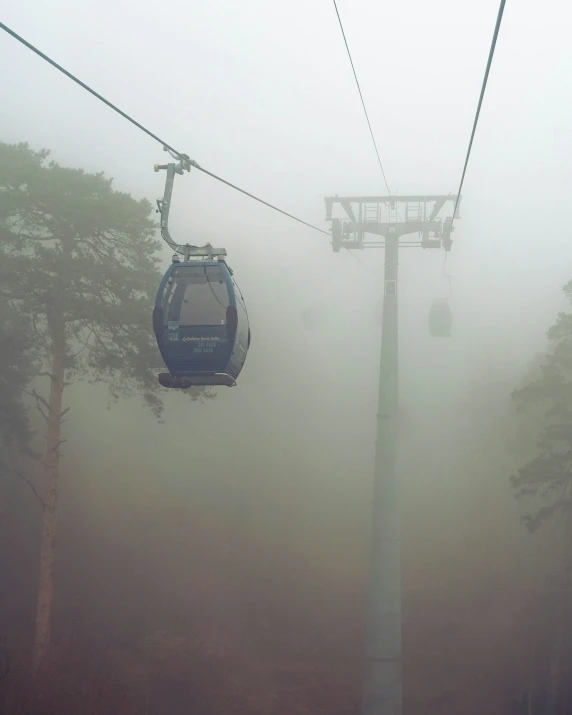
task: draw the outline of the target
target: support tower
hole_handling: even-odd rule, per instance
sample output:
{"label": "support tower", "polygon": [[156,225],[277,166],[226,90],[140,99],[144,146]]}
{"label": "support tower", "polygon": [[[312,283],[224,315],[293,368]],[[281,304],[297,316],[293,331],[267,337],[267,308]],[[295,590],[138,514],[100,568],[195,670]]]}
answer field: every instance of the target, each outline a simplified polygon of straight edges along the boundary
{"label": "support tower", "polygon": [[[419,196],[327,197],[326,202],[326,219],[332,222],[332,246],[334,251],[380,247],[385,248],[385,272],[378,401],[369,586],[366,623],[365,652],[366,660],[361,715],[402,715],[402,648],[400,523],[397,470],[398,422],[398,257],[400,246],[443,249],[448,252],[452,246],[453,216],[440,215],[449,202],[457,202],[455,195]],[[333,217],[338,204],[345,214],[341,217]]]}

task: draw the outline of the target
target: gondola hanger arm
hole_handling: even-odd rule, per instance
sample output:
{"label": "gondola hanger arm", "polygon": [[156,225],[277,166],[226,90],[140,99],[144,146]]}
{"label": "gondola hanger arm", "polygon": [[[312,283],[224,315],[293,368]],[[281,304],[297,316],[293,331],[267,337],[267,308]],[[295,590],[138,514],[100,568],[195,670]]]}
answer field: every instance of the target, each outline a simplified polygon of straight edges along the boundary
{"label": "gondola hanger arm", "polygon": [[183,261],[188,261],[192,258],[199,259],[207,259],[211,260],[215,257],[223,257],[227,255],[225,248],[213,248],[210,243],[200,247],[190,243],[178,244],[172,237],[169,230],[169,218],[175,174],[182,174],[186,171],[190,172],[191,167],[200,168],[196,161],[183,154],[177,154],[166,147],[164,148],[178,163],[171,162],[163,165],[154,164],[155,171],[166,170],[167,173],[163,198],[157,200],[157,211],[161,217],[160,225],[161,235],[164,240],[175,252],[174,261],[178,261],[177,255],[183,256]]}
{"label": "gondola hanger arm", "polygon": [[[181,249],[181,245],[174,241],[170,234],[169,227],[169,216],[174,180],[176,173],[181,175],[186,171],[190,172],[191,166],[197,164],[186,155],[177,155],[165,146],[163,151],[167,151],[174,159],[177,159],[177,163],[170,163],[162,165],[158,164],[154,165],[155,173],[165,169],[167,173],[163,198],[157,200],[157,211],[161,217],[160,225],[161,235],[168,245],[178,253],[182,253]],[[192,248],[197,248],[194,246],[188,246]]]}

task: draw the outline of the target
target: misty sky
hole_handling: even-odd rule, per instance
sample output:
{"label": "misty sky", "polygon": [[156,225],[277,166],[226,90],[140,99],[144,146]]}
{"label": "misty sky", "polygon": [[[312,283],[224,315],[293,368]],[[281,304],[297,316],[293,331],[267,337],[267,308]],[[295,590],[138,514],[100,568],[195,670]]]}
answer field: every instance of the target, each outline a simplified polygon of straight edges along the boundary
{"label": "misty sky", "polygon": [[[23,0],[4,8],[3,21],[199,164],[317,225],[324,226],[324,195],[382,193],[383,185],[331,1],[286,3],[176,0],[162,5],[140,0],[86,2]],[[561,304],[560,287],[570,276],[571,247],[567,207],[572,176],[569,158],[572,153],[570,82],[572,60],[567,33],[571,11],[563,1],[544,4],[508,2],[464,191],[464,199],[448,267],[452,271],[456,341],[437,345],[426,337],[426,313],[433,296],[443,291],[443,252],[402,251],[401,263],[401,353],[413,380],[428,362],[452,373],[476,352],[485,360],[501,348],[502,360],[527,362]],[[340,0],[339,6],[392,192],[456,192],[498,7],[497,0],[404,0],[398,3]],[[176,182],[171,232],[180,242],[209,240],[226,246],[249,305],[255,338],[260,301],[274,307],[277,320],[289,320],[311,302],[336,316],[331,330],[351,330],[356,315],[368,315],[360,329],[376,329],[383,258],[379,249],[360,253],[365,268],[345,253],[332,255],[326,237],[296,224],[195,171]],[[1,35],[0,55],[3,65],[0,135],[4,141],[29,141],[34,148],[49,147],[59,162],[113,175],[117,187],[153,200],[162,194],[164,176],[153,173],[152,164],[165,158],[159,146],[8,36]]]}
{"label": "misty sky", "polygon": [[[110,513],[122,523],[125,504],[133,520],[161,529],[168,517],[163,497],[218,515],[245,508],[248,519],[255,519],[263,542],[297,536],[302,561],[310,548],[348,575],[352,568],[359,577],[364,532],[370,515],[379,355],[383,254],[378,248],[358,253],[362,265],[346,252],[333,254],[326,236],[299,225],[195,171],[176,179],[170,229],[176,241],[224,245],[249,308],[253,344],[236,388],[217,390],[217,399],[199,406],[172,392],[166,395],[165,423],[160,426],[135,397],[107,411],[105,386],[74,385],[65,395],[74,417],[67,425],[62,510],[74,489],[83,496],[82,524],[97,540]],[[484,539],[483,558],[496,548],[500,531],[482,523],[483,505],[521,534],[508,478],[516,464],[506,448],[506,414],[511,394],[535,352],[544,349],[546,331],[564,305],[560,287],[572,277],[572,249],[568,207],[572,182],[572,61],[568,33],[572,10],[563,2],[508,1],[463,195],[464,199],[446,269],[452,273],[454,334],[450,340],[431,340],[426,317],[433,298],[444,293],[443,252],[402,249],[400,260],[400,473],[403,489],[406,581],[414,563],[426,574],[419,582],[439,588],[439,563],[463,552],[470,530]],[[159,4],[146,0],[20,1],[2,9],[4,22],[160,136],[209,170],[325,229],[324,196],[385,192],[331,0],[283,3],[180,0]],[[395,193],[453,193],[457,190],[498,8],[497,0],[402,0],[398,3],[337,0],[391,189]],[[49,148],[59,163],[113,176],[116,187],[153,202],[163,194],[164,174],[154,174],[153,163],[166,161],[161,147],[8,36],[0,33],[1,89],[0,140]],[[110,530],[119,547],[128,538]],[[163,247],[164,269],[169,265],[170,249]]]}
{"label": "misty sky", "polygon": [[[192,403],[179,391],[165,391],[165,422],[159,425],[137,396],[110,409],[105,385],[75,384],[64,392],[72,417],[66,424],[60,511],[92,536],[95,554],[102,540],[135,563],[159,529],[169,532],[175,504],[228,526],[229,539],[240,533],[238,514],[257,535],[255,559],[268,552],[280,565],[280,540],[304,563],[327,563],[343,588],[359,588],[365,562],[374,460],[384,255],[380,249],[333,254],[327,237],[246,198],[198,171],[176,178],[170,228],[176,242],[224,246],[249,310],[253,344],[235,389],[218,389],[215,401]],[[399,270],[400,482],[403,486],[404,583],[425,602],[429,586],[445,604],[457,594],[457,563],[501,596],[503,580],[490,574],[532,571],[528,551],[519,563],[504,528],[524,535],[508,478],[518,465],[506,442],[514,423],[509,398],[535,354],[546,347],[545,332],[566,305],[560,289],[572,276],[572,92],[571,5],[565,0],[508,0],[447,264],[442,250],[402,249]],[[2,21],[162,138],[208,170],[326,230],[324,196],[386,193],[331,0],[166,0],[17,0],[3,3]],[[337,0],[391,191],[398,193],[448,194],[457,191],[498,9],[498,0]],[[56,162],[113,177],[116,188],[153,202],[163,194],[165,174],[153,172],[153,164],[167,161],[160,146],[5,33],[0,31],[0,140],[50,149]],[[169,623],[169,603],[188,604],[192,555],[175,562],[162,546],[148,557],[167,596],[156,623]],[[453,338],[435,341],[428,334],[427,316],[431,301],[447,292],[444,270],[452,275]],[[463,616],[470,623],[492,623],[489,613]],[[163,245],[163,271],[169,266],[171,250]],[[191,553],[211,553],[199,540]]]}

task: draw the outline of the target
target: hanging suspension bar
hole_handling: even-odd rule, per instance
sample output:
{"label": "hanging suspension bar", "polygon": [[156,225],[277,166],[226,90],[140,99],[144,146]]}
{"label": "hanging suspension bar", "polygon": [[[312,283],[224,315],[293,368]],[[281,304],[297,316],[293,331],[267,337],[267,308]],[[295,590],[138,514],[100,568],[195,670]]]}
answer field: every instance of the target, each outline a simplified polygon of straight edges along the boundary
{"label": "hanging suspension bar", "polygon": [[161,235],[164,240],[175,252],[174,260],[179,260],[176,254],[181,254],[186,262],[194,258],[206,258],[211,260],[216,256],[227,256],[225,248],[213,248],[210,243],[200,247],[188,243],[179,245],[172,237],[169,230],[169,218],[174,180],[176,174],[182,175],[185,171],[190,172],[191,166],[199,168],[198,164],[185,155],[176,155],[169,148],[163,147],[174,159],[178,159],[178,163],[154,164],[155,173],[165,169],[167,173],[163,198],[157,200],[157,211],[161,217],[160,225]]}
{"label": "hanging suspension bar", "polygon": [[[185,170],[190,172],[191,165],[189,157],[185,155],[180,157],[180,161],[176,164],[170,163],[164,165],[156,164],[154,166],[155,173],[161,170],[166,170],[167,174],[163,199],[157,199],[157,210],[161,217],[160,226],[162,238],[175,250],[179,245],[172,238],[170,234],[168,225],[170,208],[175,174],[183,174]],[[169,152],[173,158],[177,158],[170,152]],[[169,151],[165,146],[164,151]]]}

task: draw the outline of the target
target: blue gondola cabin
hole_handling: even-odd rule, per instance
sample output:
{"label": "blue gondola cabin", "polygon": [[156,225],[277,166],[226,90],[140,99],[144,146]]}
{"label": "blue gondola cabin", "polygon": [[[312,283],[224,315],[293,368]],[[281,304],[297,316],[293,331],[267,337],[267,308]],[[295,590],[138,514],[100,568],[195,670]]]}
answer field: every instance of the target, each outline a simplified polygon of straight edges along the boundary
{"label": "blue gondola cabin", "polygon": [[246,307],[243,297],[224,260],[174,262],[167,271],[158,290],[153,316],[153,327],[160,352],[170,373],[159,374],[159,381],[164,387],[183,388],[194,386],[234,386],[244,364],[250,343],[250,332]]}

